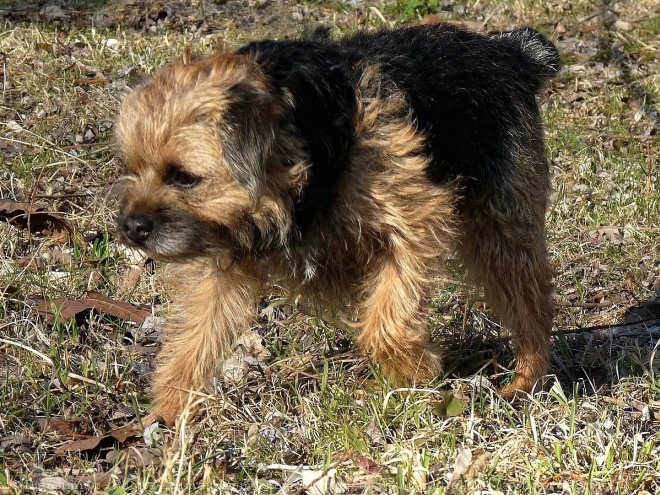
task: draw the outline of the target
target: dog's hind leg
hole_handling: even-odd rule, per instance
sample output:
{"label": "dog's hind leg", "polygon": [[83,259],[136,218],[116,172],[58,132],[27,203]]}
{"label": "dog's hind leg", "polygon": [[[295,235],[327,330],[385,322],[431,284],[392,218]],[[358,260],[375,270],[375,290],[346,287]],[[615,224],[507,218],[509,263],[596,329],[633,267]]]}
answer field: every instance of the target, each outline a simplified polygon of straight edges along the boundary
{"label": "dog's hind leg", "polygon": [[474,282],[484,286],[485,297],[501,320],[512,332],[517,363],[515,380],[502,391],[504,396],[514,396],[518,391],[529,392],[542,385],[539,381],[547,372],[550,357],[553,310],[552,292],[553,288],[551,268],[549,264],[545,236],[544,218],[547,189],[538,187],[505,192],[480,201],[480,206],[467,211],[461,218],[459,247],[466,270]]}

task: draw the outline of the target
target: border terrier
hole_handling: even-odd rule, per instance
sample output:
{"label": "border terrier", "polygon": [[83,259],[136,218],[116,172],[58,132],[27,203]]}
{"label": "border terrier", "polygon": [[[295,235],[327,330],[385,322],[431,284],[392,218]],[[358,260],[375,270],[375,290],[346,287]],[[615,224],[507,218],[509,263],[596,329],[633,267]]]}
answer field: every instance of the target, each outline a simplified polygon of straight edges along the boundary
{"label": "border terrier", "polygon": [[545,239],[545,217],[551,183],[536,95],[544,83],[559,72],[560,60],[556,47],[536,30],[525,28],[484,36],[447,23],[358,33],[336,40],[323,30],[298,40],[252,42],[232,52],[219,51],[207,57],[185,56],[165,66],[124,97],[116,128],[117,151],[127,170],[117,227],[122,241],[174,266],[173,307],[154,379],[154,413],[171,423],[187,404],[190,394],[205,389],[237,336],[252,324],[260,294],[270,284],[278,284],[324,308],[342,311],[356,332],[358,345],[390,380],[428,383],[441,373],[441,351],[429,340],[428,321],[429,299],[444,254],[456,252],[470,281],[484,287],[486,299],[515,339],[516,378],[501,391],[506,397],[531,390],[548,369],[551,340],[553,286]]}

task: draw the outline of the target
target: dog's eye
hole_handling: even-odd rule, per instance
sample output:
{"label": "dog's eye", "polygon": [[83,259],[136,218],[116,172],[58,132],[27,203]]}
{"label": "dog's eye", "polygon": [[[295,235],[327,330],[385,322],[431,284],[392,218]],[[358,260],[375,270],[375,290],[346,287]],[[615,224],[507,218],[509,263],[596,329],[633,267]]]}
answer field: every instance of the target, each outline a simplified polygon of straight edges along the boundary
{"label": "dog's eye", "polygon": [[201,179],[199,176],[193,174],[182,170],[176,167],[172,167],[169,171],[166,178],[166,182],[171,185],[177,188],[182,189],[189,189],[194,187],[200,183]]}

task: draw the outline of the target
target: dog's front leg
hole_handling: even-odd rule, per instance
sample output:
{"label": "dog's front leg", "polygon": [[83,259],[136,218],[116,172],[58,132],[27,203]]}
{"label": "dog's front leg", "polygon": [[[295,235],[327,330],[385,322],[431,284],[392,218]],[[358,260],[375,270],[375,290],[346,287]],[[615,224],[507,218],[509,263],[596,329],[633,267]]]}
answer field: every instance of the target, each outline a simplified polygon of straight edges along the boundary
{"label": "dog's front leg", "polygon": [[238,335],[247,329],[254,317],[256,278],[249,270],[235,262],[225,269],[215,260],[207,260],[174,267],[172,275],[174,314],[169,318],[165,331],[163,348],[160,353],[153,383],[154,404],[151,417],[161,416],[168,424],[172,424],[188,404],[194,402],[196,393],[204,390]]}

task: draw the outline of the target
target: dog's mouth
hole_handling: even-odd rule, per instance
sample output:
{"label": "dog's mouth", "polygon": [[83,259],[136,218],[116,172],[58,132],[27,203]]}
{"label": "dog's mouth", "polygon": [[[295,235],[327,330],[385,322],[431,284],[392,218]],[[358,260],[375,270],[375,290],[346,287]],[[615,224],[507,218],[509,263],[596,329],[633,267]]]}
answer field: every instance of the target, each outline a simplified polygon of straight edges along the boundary
{"label": "dog's mouth", "polygon": [[216,255],[220,252],[232,249],[232,243],[227,229],[216,225],[210,225],[189,215],[163,211],[152,214],[120,214],[118,221],[118,231],[123,243],[129,246],[142,250],[153,259],[170,262],[187,261],[199,257],[206,257]]}

